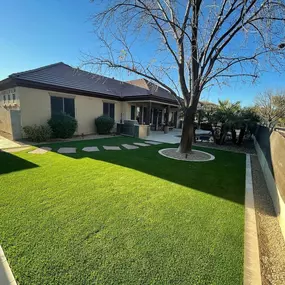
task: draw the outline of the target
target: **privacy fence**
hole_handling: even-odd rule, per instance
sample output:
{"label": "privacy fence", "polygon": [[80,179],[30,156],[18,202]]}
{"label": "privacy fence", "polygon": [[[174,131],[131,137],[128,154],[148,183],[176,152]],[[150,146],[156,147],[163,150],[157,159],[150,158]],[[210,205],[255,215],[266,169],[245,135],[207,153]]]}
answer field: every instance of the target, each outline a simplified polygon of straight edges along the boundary
{"label": "privacy fence", "polygon": [[285,238],[285,132],[281,129],[276,129],[271,132],[268,128],[263,126],[259,126],[256,131],[255,138],[255,146],[258,156],[265,178],[279,221],[284,238]]}

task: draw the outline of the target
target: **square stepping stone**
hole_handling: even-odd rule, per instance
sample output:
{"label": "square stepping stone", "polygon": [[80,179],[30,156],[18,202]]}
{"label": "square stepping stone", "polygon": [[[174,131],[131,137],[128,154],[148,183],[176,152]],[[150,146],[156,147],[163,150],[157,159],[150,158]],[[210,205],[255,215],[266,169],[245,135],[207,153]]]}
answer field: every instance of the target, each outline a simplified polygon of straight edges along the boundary
{"label": "square stepping stone", "polygon": [[52,149],[51,147],[39,147],[42,149],[49,151],[53,150]]}
{"label": "square stepping stone", "polygon": [[144,142],[148,144],[157,145],[162,144],[162,142],[150,141],[146,141]]}
{"label": "square stepping stone", "polygon": [[76,153],[76,148],[72,147],[63,147],[61,148],[60,148],[56,151],[59,153],[67,154],[72,153]]}
{"label": "square stepping stone", "polygon": [[106,150],[121,150],[119,146],[104,146],[102,147]]}
{"label": "square stepping stone", "polygon": [[44,153],[48,152],[48,150],[42,148],[38,148],[34,150],[27,153],[34,154],[46,154]]}
{"label": "square stepping stone", "polygon": [[146,147],[147,146],[151,146],[149,144],[143,143],[134,143],[134,145]]}
{"label": "square stepping stone", "polygon": [[128,144],[122,144],[123,147],[129,150],[136,149],[138,149],[140,147]]}
{"label": "square stepping stone", "polygon": [[94,152],[99,151],[98,147],[94,146],[90,146],[92,147],[84,147],[82,150],[86,152]]}

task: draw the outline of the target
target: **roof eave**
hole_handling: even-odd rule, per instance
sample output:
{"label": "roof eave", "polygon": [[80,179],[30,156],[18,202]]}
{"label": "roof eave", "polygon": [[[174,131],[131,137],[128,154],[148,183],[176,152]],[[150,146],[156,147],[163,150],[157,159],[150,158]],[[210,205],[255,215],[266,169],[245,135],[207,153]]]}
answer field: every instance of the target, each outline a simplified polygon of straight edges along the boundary
{"label": "roof eave", "polygon": [[100,93],[82,90],[71,88],[42,83],[31,81],[20,79],[16,79],[17,86],[19,86],[29,88],[33,88],[42,90],[55,91],[55,92],[68,93],[84,96],[99,98],[109,99],[116,100],[121,100],[122,98],[118,95],[113,95]]}
{"label": "roof eave", "polygon": [[0,82],[0,91],[2,91],[8,89],[13,88],[17,86],[16,84],[16,80],[14,78],[10,78],[10,77],[5,79],[1,81]]}

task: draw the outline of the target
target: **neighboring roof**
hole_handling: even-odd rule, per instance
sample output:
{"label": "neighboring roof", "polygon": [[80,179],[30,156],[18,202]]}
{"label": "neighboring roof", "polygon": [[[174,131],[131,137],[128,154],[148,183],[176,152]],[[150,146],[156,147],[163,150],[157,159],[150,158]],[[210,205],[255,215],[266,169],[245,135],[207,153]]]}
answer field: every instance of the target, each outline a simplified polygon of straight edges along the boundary
{"label": "neighboring roof", "polygon": [[158,99],[175,102],[175,98],[172,97],[169,92],[160,87],[145,88],[134,84],[95,74],[75,68],[61,62],[39,68],[22,72],[11,74],[7,80],[0,81],[0,89],[6,87],[9,82],[15,86],[21,86],[67,92],[74,92],[78,94],[97,97],[98,96],[124,100],[124,98],[141,99],[141,97],[145,98],[149,101],[153,96],[153,99]]}
{"label": "neighboring roof", "polygon": [[201,105],[207,107],[205,106],[214,107],[218,106],[218,105],[212,102],[206,101],[199,101]]}
{"label": "neighboring roof", "polygon": [[128,81],[126,82],[136,86],[147,89],[153,95],[158,97],[159,98],[166,98],[170,100],[176,100],[173,95],[172,95],[165,89],[152,82],[151,82],[146,79],[142,78],[142,79]]}

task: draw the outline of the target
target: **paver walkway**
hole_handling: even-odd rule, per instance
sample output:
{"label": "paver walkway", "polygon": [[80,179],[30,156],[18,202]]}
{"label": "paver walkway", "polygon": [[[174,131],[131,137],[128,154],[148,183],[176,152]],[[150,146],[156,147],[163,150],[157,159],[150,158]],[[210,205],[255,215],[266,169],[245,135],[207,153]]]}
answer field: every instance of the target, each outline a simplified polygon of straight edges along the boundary
{"label": "paver walkway", "polygon": [[[158,145],[162,143],[160,142],[150,141],[146,141],[143,143],[135,142],[132,144],[123,144],[120,146],[102,146],[104,150],[109,151],[113,151],[122,150],[121,147],[125,149],[130,150],[139,149],[139,147],[147,147],[153,145]],[[62,147],[57,150],[58,153],[65,154],[69,154],[76,153],[77,151],[76,147]],[[52,150],[52,148],[48,147],[41,147],[28,152],[31,154],[43,154],[47,152]],[[84,147],[83,146],[82,151],[89,152],[97,152],[101,150],[96,146],[90,146],[88,147]]]}

